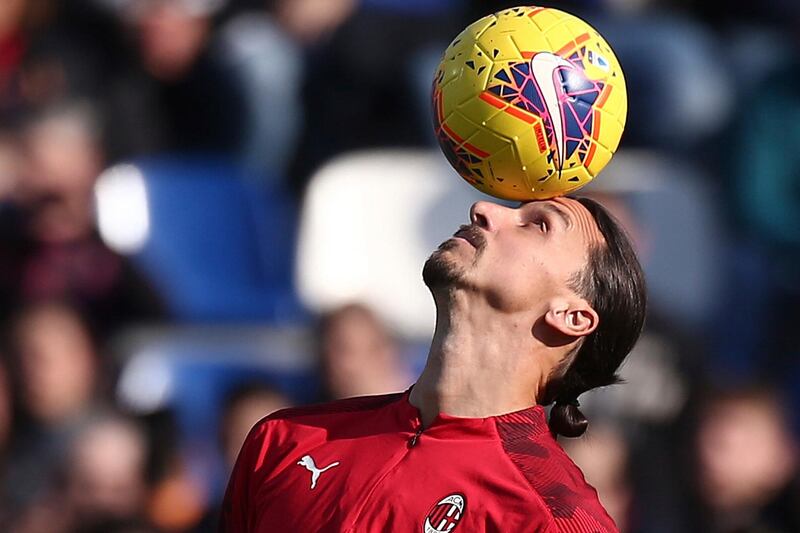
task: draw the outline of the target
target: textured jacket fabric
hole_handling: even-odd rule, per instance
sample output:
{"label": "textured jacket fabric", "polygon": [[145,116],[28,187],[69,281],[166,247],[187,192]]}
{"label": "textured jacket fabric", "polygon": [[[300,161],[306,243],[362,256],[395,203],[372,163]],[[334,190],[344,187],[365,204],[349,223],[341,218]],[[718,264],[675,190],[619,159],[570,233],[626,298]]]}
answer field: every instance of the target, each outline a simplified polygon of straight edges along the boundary
{"label": "textured jacket fabric", "polygon": [[585,482],[583,475],[550,434],[543,409],[539,406],[504,415],[477,419],[438,415],[430,426],[422,430],[419,410],[408,402],[408,391],[396,394],[355,398],[320,405],[279,411],[258,423],[246,439],[230,479],[223,508],[221,531],[227,533],[302,532],[421,532],[425,533],[478,532],[606,533],[618,531],[600,503],[595,490]]}

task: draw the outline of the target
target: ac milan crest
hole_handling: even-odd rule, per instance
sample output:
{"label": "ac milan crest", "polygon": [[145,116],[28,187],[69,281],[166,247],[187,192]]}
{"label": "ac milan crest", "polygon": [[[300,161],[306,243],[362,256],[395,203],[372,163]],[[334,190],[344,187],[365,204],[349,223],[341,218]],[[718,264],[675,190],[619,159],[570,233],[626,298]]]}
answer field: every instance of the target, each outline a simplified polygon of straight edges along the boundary
{"label": "ac milan crest", "polygon": [[445,497],[433,506],[426,517],[424,524],[424,533],[448,533],[454,530],[463,516],[466,509],[466,499],[464,495],[459,493],[455,493]]}

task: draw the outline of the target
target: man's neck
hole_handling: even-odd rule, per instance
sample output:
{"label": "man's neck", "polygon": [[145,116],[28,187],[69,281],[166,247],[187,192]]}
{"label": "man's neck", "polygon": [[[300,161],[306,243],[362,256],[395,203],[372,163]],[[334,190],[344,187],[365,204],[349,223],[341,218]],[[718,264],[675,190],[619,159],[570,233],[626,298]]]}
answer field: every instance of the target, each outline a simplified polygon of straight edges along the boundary
{"label": "man's neck", "polygon": [[410,402],[421,410],[423,426],[427,427],[439,413],[462,417],[481,418],[508,413],[535,405],[538,388],[545,378],[537,353],[540,348],[532,334],[532,316],[503,314],[483,303],[476,304],[468,293],[456,292],[437,299],[437,324],[425,368],[411,392]]}

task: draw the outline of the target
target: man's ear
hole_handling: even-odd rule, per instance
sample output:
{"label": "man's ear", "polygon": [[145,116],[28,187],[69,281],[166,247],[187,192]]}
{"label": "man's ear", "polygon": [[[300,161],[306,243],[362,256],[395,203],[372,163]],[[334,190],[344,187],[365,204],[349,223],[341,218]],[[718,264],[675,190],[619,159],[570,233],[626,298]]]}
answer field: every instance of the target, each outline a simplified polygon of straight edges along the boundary
{"label": "man's ear", "polygon": [[585,300],[577,298],[573,299],[559,298],[550,302],[550,306],[544,317],[547,324],[561,333],[569,337],[577,338],[586,336],[592,333],[597,327],[599,323],[599,318],[596,312]]}

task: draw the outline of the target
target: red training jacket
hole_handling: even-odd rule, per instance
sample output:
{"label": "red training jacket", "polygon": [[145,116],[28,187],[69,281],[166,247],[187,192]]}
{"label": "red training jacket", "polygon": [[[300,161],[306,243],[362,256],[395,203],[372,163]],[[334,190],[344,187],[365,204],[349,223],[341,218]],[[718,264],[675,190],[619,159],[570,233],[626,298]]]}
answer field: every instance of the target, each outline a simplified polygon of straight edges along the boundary
{"label": "red training jacket", "polygon": [[542,406],[499,416],[475,419],[438,415],[430,426],[421,432],[420,412],[408,402],[408,393],[346,399],[327,404],[279,411],[258,423],[246,439],[230,479],[223,508],[221,531],[228,533],[305,532],[384,532],[461,533],[484,532],[598,533],[617,532],[615,524],[602,507],[596,493],[549,432]]}

